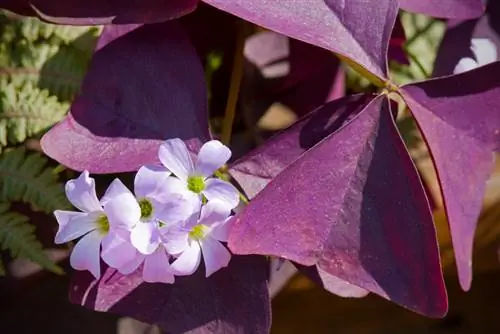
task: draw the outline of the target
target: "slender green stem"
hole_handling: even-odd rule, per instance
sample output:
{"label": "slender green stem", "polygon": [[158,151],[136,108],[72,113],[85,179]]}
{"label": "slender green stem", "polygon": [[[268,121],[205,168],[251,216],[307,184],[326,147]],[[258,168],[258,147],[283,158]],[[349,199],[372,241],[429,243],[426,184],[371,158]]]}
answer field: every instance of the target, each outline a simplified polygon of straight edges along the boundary
{"label": "slender green stem", "polygon": [[237,38],[230,84],[222,130],[221,140],[225,145],[229,145],[231,139],[233,123],[235,116],[235,111],[238,99],[242,77],[243,76],[244,58],[243,51],[246,33],[242,22],[238,29],[238,34]]}
{"label": "slender green stem", "polygon": [[410,58],[417,66],[426,79],[430,77],[430,75],[418,58],[406,48],[404,48],[405,51]]}

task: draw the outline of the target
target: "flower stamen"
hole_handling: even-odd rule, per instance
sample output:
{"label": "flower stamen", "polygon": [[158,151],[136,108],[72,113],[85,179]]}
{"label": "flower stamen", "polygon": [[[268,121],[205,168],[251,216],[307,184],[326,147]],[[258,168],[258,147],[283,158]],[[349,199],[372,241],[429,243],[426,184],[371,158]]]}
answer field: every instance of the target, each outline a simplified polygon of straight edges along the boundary
{"label": "flower stamen", "polygon": [[205,238],[206,234],[208,231],[208,227],[204,225],[200,224],[193,227],[189,233],[189,237],[194,240],[201,240]]}
{"label": "flower stamen", "polygon": [[205,188],[205,181],[203,177],[201,176],[190,176],[189,178],[188,176],[187,183],[188,189],[193,192],[198,194],[202,192]]}
{"label": "flower stamen", "polygon": [[153,214],[153,206],[149,200],[145,198],[144,198],[140,200],[139,199],[139,204],[141,211],[141,220],[147,220],[151,218]]}
{"label": "flower stamen", "polygon": [[106,215],[105,214],[101,214],[97,219],[96,223],[97,225],[97,230],[101,232],[102,234],[106,235],[109,231],[110,228],[108,219]]}

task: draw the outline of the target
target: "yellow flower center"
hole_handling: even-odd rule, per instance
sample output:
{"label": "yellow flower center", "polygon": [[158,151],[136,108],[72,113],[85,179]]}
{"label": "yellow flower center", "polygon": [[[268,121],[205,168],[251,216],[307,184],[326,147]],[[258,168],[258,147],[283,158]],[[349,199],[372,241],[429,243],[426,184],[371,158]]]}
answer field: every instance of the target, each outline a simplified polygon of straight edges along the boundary
{"label": "yellow flower center", "polygon": [[205,188],[205,181],[203,177],[201,176],[189,176],[187,180],[187,185],[189,190],[195,193],[201,193]]}
{"label": "yellow flower center", "polygon": [[194,240],[199,240],[204,239],[206,234],[208,231],[208,227],[204,225],[200,224],[193,227],[191,231],[189,233],[189,237]]}
{"label": "yellow flower center", "polygon": [[108,219],[106,215],[105,214],[101,214],[97,219],[97,230],[103,234],[105,234],[104,235],[108,233],[110,228]]}
{"label": "yellow flower center", "polygon": [[153,206],[149,200],[145,198],[144,198],[140,200],[139,199],[139,204],[141,211],[141,220],[147,220],[151,218],[153,214]]}

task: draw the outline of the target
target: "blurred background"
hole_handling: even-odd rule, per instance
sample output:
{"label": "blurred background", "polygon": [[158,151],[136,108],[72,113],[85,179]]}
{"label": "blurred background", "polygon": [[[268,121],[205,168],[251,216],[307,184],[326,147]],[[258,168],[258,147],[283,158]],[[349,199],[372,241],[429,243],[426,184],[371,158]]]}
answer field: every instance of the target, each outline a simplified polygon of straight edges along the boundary
{"label": "blurred background", "polygon": [[[55,210],[69,207],[64,195],[64,182],[75,176],[75,172],[67,169],[46,157],[41,150],[39,140],[45,131],[64,117],[82,82],[101,28],[56,26],[44,23],[34,18],[22,18],[5,11],[0,14],[0,333],[94,334],[109,333],[161,333],[158,328],[127,318],[90,311],[66,301],[71,271],[67,261],[72,244],[57,246],[52,243],[57,225],[51,213]],[[305,277],[286,270],[273,301],[273,333],[500,333],[500,267],[498,253],[500,230],[500,159],[489,182],[475,240],[474,277],[471,291],[467,293],[459,290],[449,233],[435,173],[426,146],[407,111],[401,108],[398,115],[398,125],[424,183],[433,208],[449,295],[450,311],[446,318],[438,320],[424,318],[373,295],[360,299],[344,299],[322,290]],[[327,51],[251,26],[246,39],[244,54],[246,62],[231,145],[237,158],[313,109],[328,101],[352,93],[377,89]],[[198,11],[183,18],[204,65],[209,92],[211,128],[215,134],[220,132],[233,64],[238,19],[202,5]],[[403,12],[396,26],[389,51],[391,74],[394,81],[400,84],[429,78],[433,72],[437,52],[447,30],[445,22]],[[104,187],[117,175],[98,175],[96,183]],[[311,81],[322,83],[311,90]],[[310,98],[298,100],[296,96],[305,94]],[[126,181],[131,175],[122,174]]]}

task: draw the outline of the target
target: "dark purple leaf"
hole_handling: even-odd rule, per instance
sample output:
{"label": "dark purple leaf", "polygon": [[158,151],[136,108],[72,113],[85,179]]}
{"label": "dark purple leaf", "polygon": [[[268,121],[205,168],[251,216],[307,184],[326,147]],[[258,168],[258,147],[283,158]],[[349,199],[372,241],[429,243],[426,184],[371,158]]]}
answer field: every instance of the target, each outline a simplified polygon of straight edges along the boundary
{"label": "dark purple leaf", "polygon": [[[478,50],[479,54],[489,54],[492,52],[485,49],[485,43],[491,43],[491,47],[496,48],[497,58],[500,56],[500,2],[495,0],[489,2],[485,15],[478,19],[474,20],[452,20],[448,21],[446,31],[438,51],[434,67],[433,76],[436,77],[453,74],[454,70],[458,63],[463,58],[470,58],[480,63],[482,59],[478,59],[472,50],[474,43],[480,42]],[[485,57],[489,60],[490,56]]]}
{"label": "dark purple leaf", "polygon": [[[434,317],[443,316],[447,310],[446,294],[443,281],[435,232],[428,202],[416,170],[397,130],[386,98],[381,96],[370,103],[362,112],[336,132],[331,133],[346,116],[331,118],[335,101],[319,110],[308,119],[299,134],[301,146],[310,148],[267,185],[235,219],[229,242],[230,247],[236,254],[267,254],[285,258],[307,266],[317,264],[323,271],[359,287],[380,295],[412,310]],[[327,137],[318,143],[318,129],[322,129]]]}
{"label": "dark purple leaf", "polygon": [[116,38],[116,29],[121,29],[126,32],[131,27],[115,26],[107,26],[101,38],[112,41],[103,47],[99,41],[99,48],[95,53],[82,87],[82,93],[73,103],[70,114],[43,137],[42,144],[45,153],[59,162],[75,170],[87,169],[92,173],[107,173],[132,171],[147,163],[156,161],[157,149],[161,140],[176,137],[184,139],[192,150],[198,149],[201,143],[209,139],[206,102],[206,92],[203,70],[198,58],[187,37],[176,21],[170,21],[165,23],[142,26],[115,39],[109,39],[109,34]]}
{"label": "dark purple leaf", "polygon": [[37,16],[46,21],[59,24],[82,25],[120,24],[141,23],[157,23],[177,18],[193,11],[197,7],[198,0],[129,0],[125,1],[121,0],[67,0],[63,1],[55,0],[0,0],[0,7],[22,15]]}
{"label": "dark purple leaf", "polygon": [[395,22],[395,23],[390,40],[388,52],[388,60],[394,60],[400,63],[400,64],[409,65],[410,63],[403,46],[406,42],[406,35],[401,21],[399,16]]}
{"label": "dark purple leaf", "polygon": [[[348,121],[355,115],[360,112],[374,96],[359,94],[345,97],[329,103],[324,111],[318,110],[304,117],[285,130],[269,139],[265,144],[250,152],[242,158],[233,163],[229,168],[229,172],[242,188],[248,197],[252,199],[286,168],[310,148],[339,128],[343,123]],[[337,124],[333,122],[326,129],[324,125],[336,119]],[[310,120],[314,117],[320,121],[314,122]]]}
{"label": "dark purple leaf", "polygon": [[177,277],[175,284],[146,283],[141,280],[141,270],[127,276],[123,276],[113,269],[108,268],[97,282],[88,272],[79,272],[75,273],[70,292],[70,300],[93,310],[109,312],[124,316],[129,316],[151,324],[156,324],[169,333],[251,333],[262,334],[269,333],[270,325],[270,309],[267,283],[269,267],[264,257],[254,256],[235,256],[228,267],[214,274],[208,278],[204,278],[204,270],[198,270],[193,276]]}
{"label": "dark purple leaf", "polygon": [[441,78],[407,86],[402,89],[405,98],[419,126],[428,145],[436,168],[442,191],[445,207],[448,217],[461,286],[467,291],[470,287],[472,276],[472,248],[477,219],[480,213],[486,182],[492,172],[494,164],[493,151],[500,151],[500,62],[496,62],[455,76]]}
{"label": "dark purple leaf", "polygon": [[431,16],[443,18],[453,18],[466,19],[479,17],[483,13],[484,9],[483,0],[400,0],[401,7],[402,9],[414,12],[421,13]]}
{"label": "dark purple leaf", "polygon": [[294,38],[338,53],[352,60],[361,65],[368,71],[382,79],[386,79],[387,71],[386,57],[390,35],[398,12],[398,0],[381,0],[373,1],[373,5],[368,5],[366,1],[362,0],[339,1],[333,0],[292,1],[245,0],[202,0],[207,3],[256,24]]}
{"label": "dark purple leaf", "polygon": [[[307,148],[313,146],[342,125],[363,109],[366,104],[372,100],[373,96],[360,94],[345,97],[329,104],[329,108],[326,114],[325,123],[337,119],[337,124],[325,130],[321,121],[314,124],[309,123],[310,117],[318,112],[311,113],[297,122],[293,126],[270,139],[265,144],[237,161],[230,167],[229,172],[240,184],[250,199],[254,197],[289,165],[305,152]],[[334,294],[341,294],[342,296],[361,297],[361,289],[346,282],[315,267],[306,267],[298,265],[301,271],[318,284]],[[300,135],[304,130],[309,133],[310,139],[304,142]],[[270,286],[271,292],[275,292],[276,287]],[[287,260],[285,270],[290,266]],[[277,278],[282,277],[278,272]],[[273,275],[270,282],[273,283]]]}

